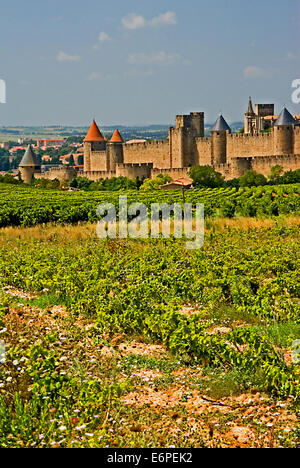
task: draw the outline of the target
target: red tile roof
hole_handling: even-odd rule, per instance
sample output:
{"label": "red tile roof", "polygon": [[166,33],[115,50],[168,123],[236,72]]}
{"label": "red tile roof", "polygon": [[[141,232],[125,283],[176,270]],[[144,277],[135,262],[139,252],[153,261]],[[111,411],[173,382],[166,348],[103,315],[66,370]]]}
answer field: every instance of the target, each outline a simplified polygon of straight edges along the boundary
{"label": "red tile roof", "polygon": [[105,141],[95,121],[96,120],[94,120],[84,140],[84,142],[94,142]]}
{"label": "red tile roof", "polygon": [[123,143],[124,141],[118,129],[116,129],[110,141],[112,143]]}

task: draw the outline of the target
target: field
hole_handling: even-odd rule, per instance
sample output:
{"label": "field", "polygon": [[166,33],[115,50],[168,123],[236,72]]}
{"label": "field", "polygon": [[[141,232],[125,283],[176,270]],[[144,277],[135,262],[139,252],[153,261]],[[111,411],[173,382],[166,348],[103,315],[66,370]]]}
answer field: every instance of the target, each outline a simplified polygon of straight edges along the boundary
{"label": "field", "polygon": [[[138,191],[131,190],[120,192],[66,192],[18,186],[13,189],[8,185],[0,184],[0,227],[11,226],[31,226],[51,222],[64,224],[87,221],[92,222],[97,221],[96,208],[100,203],[109,202],[114,204],[118,210],[119,200],[119,195],[127,195],[129,205],[134,202],[143,202],[149,208],[152,203],[182,203],[182,191]],[[205,203],[205,217],[266,217],[300,213],[300,188],[299,184],[282,186],[249,188],[242,188],[238,190],[234,188],[204,189],[194,189],[186,191],[185,198],[186,203]]]}
{"label": "field", "polygon": [[[95,211],[99,202],[110,201],[118,208],[119,193],[68,193],[2,185],[0,211],[0,286],[1,339],[6,343],[6,361],[0,367],[0,446],[153,447],[299,446],[298,407],[300,395],[299,366],[292,361],[292,343],[300,337],[299,292],[299,186],[285,186],[250,189],[189,190],[186,194],[186,202],[204,202],[206,212],[206,231],[204,248],[198,251],[185,251],[185,243],[177,240],[103,241],[97,239],[95,225],[83,222],[96,220]],[[182,193],[127,191],[128,202],[141,201],[149,207],[152,202],[182,202]]]}
{"label": "field", "polygon": [[[300,337],[299,219],[299,187],[293,186],[235,191],[191,191],[186,194],[189,201],[204,201],[207,208],[205,243],[201,250],[186,251],[183,240],[98,240],[94,223],[66,224],[94,219],[94,209],[105,197],[116,202],[118,194],[90,193],[67,193],[19,188],[13,193],[7,186],[1,188],[0,220],[3,227],[0,231],[0,339],[6,343],[6,360],[0,366],[0,447],[300,447],[299,402],[300,397],[299,366],[292,360],[292,343]],[[174,193],[138,193],[139,201],[170,200]],[[252,217],[220,218],[226,206],[232,216],[247,205]],[[38,225],[50,220],[59,224]]]}

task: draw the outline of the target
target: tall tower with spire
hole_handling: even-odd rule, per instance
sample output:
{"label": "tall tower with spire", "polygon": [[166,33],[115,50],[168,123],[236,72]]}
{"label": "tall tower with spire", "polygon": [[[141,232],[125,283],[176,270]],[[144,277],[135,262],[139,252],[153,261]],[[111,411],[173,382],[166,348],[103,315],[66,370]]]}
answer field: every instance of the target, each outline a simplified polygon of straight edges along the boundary
{"label": "tall tower with spire", "polygon": [[254,129],[256,125],[256,118],[255,113],[253,109],[252,99],[253,98],[249,97],[249,100],[247,112],[245,113],[244,122],[244,133],[247,134],[252,134],[254,133]]}

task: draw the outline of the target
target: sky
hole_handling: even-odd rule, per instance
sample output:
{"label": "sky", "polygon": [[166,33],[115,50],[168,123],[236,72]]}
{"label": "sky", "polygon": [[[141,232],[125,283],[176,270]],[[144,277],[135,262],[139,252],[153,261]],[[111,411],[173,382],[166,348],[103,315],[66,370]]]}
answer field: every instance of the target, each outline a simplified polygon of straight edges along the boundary
{"label": "sky", "polygon": [[2,0],[0,12],[0,79],[6,82],[6,104],[0,104],[0,125],[88,125],[94,117],[100,125],[128,125],[173,124],[175,115],[204,110],[206,122],[214,122],[221,111],[228,122],[242,120],[250,94],[255,103],[275,103],[277,113],[285,104],[291,112],[300,114],[300,104],[292,104],[292,81],[300,78],[299,30],[300,26],[300,0],[253,0],[247,2],[240,0],[158,0],[109,0],[50,0],[20,0],[8,1]]}

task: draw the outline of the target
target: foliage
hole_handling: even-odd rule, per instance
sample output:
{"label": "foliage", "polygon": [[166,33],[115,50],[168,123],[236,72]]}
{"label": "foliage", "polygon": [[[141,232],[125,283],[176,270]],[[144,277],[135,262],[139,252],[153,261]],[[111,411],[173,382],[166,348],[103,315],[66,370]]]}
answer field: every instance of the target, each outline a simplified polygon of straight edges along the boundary
{"label": "foliage", "polygon": [[20,184],[20,181],[10,174],[6,174],[2,176],[0,174],[0,183],[5,184],[9,184],[16,185]]}
{"label": "foliage", "polygon": [[248,170],[240,179],[240,187],[246,187],[263,186],[267,184],[267,179],[261,174],[260,174],[253,170]]}
{"label": "foliage", "polygon": [[282,166],[278,165],[271,167],[271,173],[270,171],[269,179],[272,183],[276,183],[281,175],[282,175],[284,171]]}
{"label": "foliage", "polygon": [[[0,284],[41,291],[47,290],[49,294],[60,292],[70,312],[76,315],[94,316],[97,323],[95,335],[118,333],[137,334],[164,344],[173,353],[213,367],[261,374],[258,381],[261,389],[283,397],[293,395],[296,400],[300,397],[299,368],[287,363],[272,334],[263,331],[276,324],[290,324],[290,331],[285,344],[290,344],[300,324],[299,295],[300,290],[297,228],[277,228],[212,234],[202,250],[184,251],[184,243],[172,240],[134,241],[97,241],[93,238],[83,242],[81,238],[77,242],[65,240],[62,246],[57,240],[50,244],[46,241],[40,242],[38,250],[36,240],[18,243],[18,248],[11,248],[9,241],[2,246],[0,260]],[[65,396],[66,380],[56,369],[56,357],[38,348],[30,351],[32,357],[27,371],[36,386],[38,394],[54,399]],[[225,306],[233,308],[244,320],[241,326],[230,329],[224,334],[210,331],[218,323],[214,317],[214,311]],[[194,312],[190,317],[181,313],[183,304],[193,304]],[[260,323],[260,328],[246,321],[249,315]]]}
{"label": "foliage", "polygon": [[189,174],[193,181],[193,187],[198,188],[204,187],[213,188],[222,187],[224,184],[224,179],[222,175],[214,170],[211,166],[195,166],[190,169]]}
{"label": "foliage", "polygon": [[145,179],[141,187],[140,186],[140,190],[144,191],[151,190],[159,190],[161,186],[165,184],[170,182],[173,179],[168,175],[160,174],[154,179]]}
{"label": "foliage", "polygon": [[[49,191],[42,188],[36,188],[23,185],[15,186],[0,184],[0,227],[10,226],[31,226],[50,222],[63,224],[70,223],[77,223],[81,221],[97,221],[96,209],[100,203],[111,203],[115,205],[117,212],[119,208],[119,195],[126,195],[128,199],[128,205],[135,202],[144,203],[150,211],[152,203],[182,203],[182,193],[174,191],[155,190],[151,191],[135,190],[109,191],[98,191],[64,192],[57,190]],[[299,184],[294,185],[270,186],[250,188],[191,189],[186,191],[185,198],[187,203],[205,203],[205,217],[222,216],[268,217],[300,212]],[[87,184],[89,189],[90,180],[82,179],[83,184]],[[45,183],[48,188],[48,182],[35,181],[37,185]]]}

